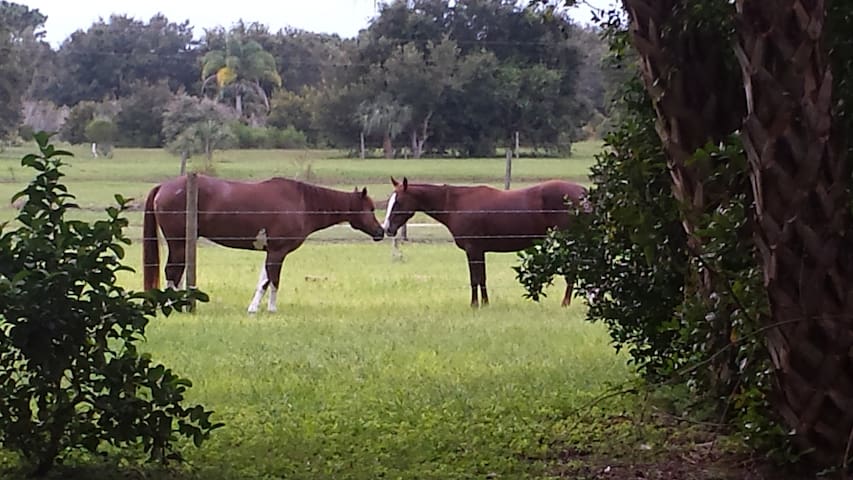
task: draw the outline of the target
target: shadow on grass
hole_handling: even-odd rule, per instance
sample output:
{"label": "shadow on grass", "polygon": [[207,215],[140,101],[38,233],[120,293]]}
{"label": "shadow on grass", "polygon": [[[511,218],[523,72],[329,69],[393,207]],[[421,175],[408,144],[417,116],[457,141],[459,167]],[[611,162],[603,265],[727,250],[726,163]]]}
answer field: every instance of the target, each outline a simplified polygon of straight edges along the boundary
{"label": "shadow on grass", "polygon": [[[168,465],[150,464],[124,458],[97,458],[89,457],[85,459],[75,456],[64,464],[57,464],[47,475],[40,477],[34,477],[44,480],[202,480],[190,464],[173,462]],[[32,468],[26,465],[19,456],[0,450],[0,477],[4,480],[19,480],[32,479]]]}

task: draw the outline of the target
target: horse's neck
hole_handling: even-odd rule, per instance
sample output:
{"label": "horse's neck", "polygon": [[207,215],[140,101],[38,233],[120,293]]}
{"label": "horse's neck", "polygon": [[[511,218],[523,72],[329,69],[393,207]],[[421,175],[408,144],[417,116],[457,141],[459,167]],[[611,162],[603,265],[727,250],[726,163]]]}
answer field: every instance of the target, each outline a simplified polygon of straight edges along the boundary
{"label": "horse's neck", "polygon": [[434,185],[424,185],[420,187],[421,189],[420,202],[423,212],[440,223],[447,225],[449,218],[449,214],[447,206],[447,202],[451,187],[446,185],[442,186]]}
{"label": "horse's neck", "polygon": [[350,205],[350,197],[348,193],[306,184],[303,193],[306,207],[311,213],[307,216],[309,228],[312,232],[323,229],[347,220],[348,213]]}

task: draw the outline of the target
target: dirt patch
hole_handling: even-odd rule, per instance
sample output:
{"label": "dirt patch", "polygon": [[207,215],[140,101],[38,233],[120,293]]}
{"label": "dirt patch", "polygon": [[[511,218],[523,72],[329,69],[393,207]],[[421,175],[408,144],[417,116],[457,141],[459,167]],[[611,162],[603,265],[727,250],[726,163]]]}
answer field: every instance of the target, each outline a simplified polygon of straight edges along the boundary
{"label": "dirt patch", "polygon": [[568,449],[561,453],[560,458],[552,473],[558,478],[567,478],[581,480],[789,480],[805,478],[801,476],[793,476],[778,467],[756,459],[720,451],[714,444],[698,444],[689,449],[675,449],[657,454],[655,458],[643,460],[613,459],[590,455]]}
{"label": "dirt patch", "polygon": [[[633,418],[621,416],[610,424],[587,449],[565,444],[556,446],[552,451],[553,465],[549,472],[555,477],[579,480],[803,480],[814,476],[787,466],[781,466],[755,452],[748,451],[745,447],[722,434],[706,427],[651,415],[638,427]],[[626,430],[636,432],[642,430],[640,434],[634,433],[624,434]]]}

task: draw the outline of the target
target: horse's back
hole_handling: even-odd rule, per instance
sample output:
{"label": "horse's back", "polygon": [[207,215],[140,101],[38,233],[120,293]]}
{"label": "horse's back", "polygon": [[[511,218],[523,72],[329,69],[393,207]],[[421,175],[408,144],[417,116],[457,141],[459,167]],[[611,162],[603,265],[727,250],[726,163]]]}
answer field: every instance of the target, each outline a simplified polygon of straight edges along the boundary
{"label": "horse's back", "polygon": [[582,200],[587,194],[587,189],[583,186],[579,184],[567,181],[559,180],[551,180],[537,185],[530,188],[537,188],[542,199],[543,207],[549,209],[562,209],[566,208],[566,202],[571,201],[576,204]]}
{"label": "horse's back", "polygon": [[458,245],[464,249],[468,245],[488,251],[516,251],[530,246],[534,240],[542,238],[550,228],[567,228],[571,221],[567,201],[578,202],[585,196],[586,190],[583,186],[570,182],[558,180],[552,180],[523,188],[512,190],[501,190],[486,186],[464,187],[455,196],[454,203],[447,208],[456,212],[448,226],[456,239]]}

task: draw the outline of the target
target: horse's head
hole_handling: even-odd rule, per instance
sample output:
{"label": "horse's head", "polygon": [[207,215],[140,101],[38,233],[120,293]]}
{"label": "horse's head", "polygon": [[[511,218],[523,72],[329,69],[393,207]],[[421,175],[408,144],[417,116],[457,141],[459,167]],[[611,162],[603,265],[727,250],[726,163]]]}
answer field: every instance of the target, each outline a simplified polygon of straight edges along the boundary
{"label": "horse's head", "polygon": [[417,209],[416,200],[409,190],[407,178],[405,176],[402,182],[397,182],[392,176],[391,181],[394,187],[394,191],[389,198],[385,220],[382,226],[388,236],[395,236],[398,229],[408,221],[414,214]]}
{"label": "horse's head", "polygon": [[374,241],[382,240],[384,236],[384,229],[379,223],[375,216],[375,207],[372,199],[368,196],[366,187],[360,191],[356,188],[353,193],[353,201],[349,212],[348,219],[350,226],[371,236]]}

